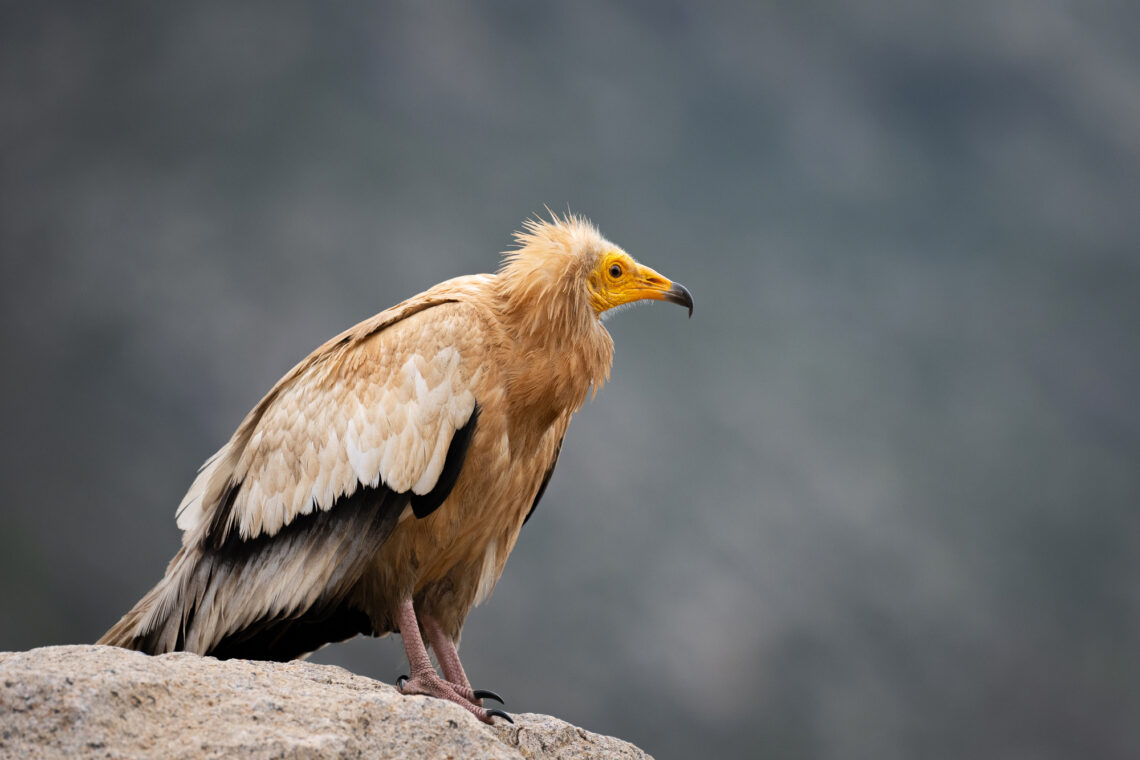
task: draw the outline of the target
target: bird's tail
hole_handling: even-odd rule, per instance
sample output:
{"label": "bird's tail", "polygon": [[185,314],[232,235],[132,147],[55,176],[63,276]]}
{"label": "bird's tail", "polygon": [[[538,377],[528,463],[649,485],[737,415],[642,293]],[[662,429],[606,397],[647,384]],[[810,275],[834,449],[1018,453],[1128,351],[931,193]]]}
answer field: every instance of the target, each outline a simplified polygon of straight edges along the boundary
{"label": "bird's tail", "polygon": [[186,621],[187,593],[192,584],[197,563],[194,549],[183,546],[171,562],[163,578],[129,611],[109,630],[96,643],[131,649],[154,655],[185,649],[184,633]]}
{"label": "bird's tail", "polygon": [[273,535],[240,541],[235,534],[220,548],[204,540],[204,527],[189,534],[160,581],[97,642],[154,654],[182,651],[227,658],[288,660],[358,634],[382,635],[393,629],[386,601],[372,589],[367,603],[361,601],[361,581],[378,550],[391,533],[410,498],[408,494],[394,494],[384,487],[362,488],[332,509],[300,516]]}

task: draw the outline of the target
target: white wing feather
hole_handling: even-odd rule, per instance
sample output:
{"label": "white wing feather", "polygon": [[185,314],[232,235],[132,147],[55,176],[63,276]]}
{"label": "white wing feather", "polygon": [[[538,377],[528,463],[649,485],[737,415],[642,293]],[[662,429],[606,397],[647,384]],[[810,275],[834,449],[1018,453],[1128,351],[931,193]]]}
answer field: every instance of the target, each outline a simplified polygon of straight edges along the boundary
{"label": "white wing feather", "polygon": [[384,485],[396,492],[429,493],[440,476],[452,436],[470,420],[476,401],[473,389],[478,380],[479,331],[470,329],[476,317],[470,304],[449,303],[416,313],[316,361],[303,362],[258,405],[226,445],[206,461],[177,510],[177,521],[187,543],[208,525],[231,483],[239,485],[232,501],[231,518],[243,539],[274,534],[298,515],[331,508],[338,499],[354,492],[359,485]]}

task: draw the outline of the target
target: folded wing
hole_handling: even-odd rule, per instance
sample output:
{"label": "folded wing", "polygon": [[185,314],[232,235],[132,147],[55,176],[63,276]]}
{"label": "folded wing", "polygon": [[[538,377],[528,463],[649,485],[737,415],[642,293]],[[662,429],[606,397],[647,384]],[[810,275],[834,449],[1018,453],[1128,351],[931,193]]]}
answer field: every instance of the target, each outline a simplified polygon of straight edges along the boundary
{"label": "folded wing", "polygon": [[479,379],[467,357],[480,348],[470,305],[445,302],[359,338],[336,338],[288,374],[248,416],[228,443],[206,462],[178,509],[178,523],[189,540],[200,537],[220,547],[235,530],[242,540],[275,534],[301,515],[327,510],[362,487],[383,487],[397,494],[410,494],[418,516],[424,516],[445,497],[438,489],[456,431],[464,429],[476,413],[475,385]]}
{"label": "folded wing", "polygon": [[163,580],[100,641],[154,653],[183,649],[216,656],[287,659],[359,633],[383,633],[391,621],[372,620],[358,607],[358,586],[369,562],[408,506],[422,519],[444,502],[460,473],[480,416],[475,391],[480,378],[481,331],[477,307],[453,298],[405,303],[329,341],[285,376],[247,417],[228,443],[206,462],[178,510],[178,524],[184,531],[182,549],[171,563]]}

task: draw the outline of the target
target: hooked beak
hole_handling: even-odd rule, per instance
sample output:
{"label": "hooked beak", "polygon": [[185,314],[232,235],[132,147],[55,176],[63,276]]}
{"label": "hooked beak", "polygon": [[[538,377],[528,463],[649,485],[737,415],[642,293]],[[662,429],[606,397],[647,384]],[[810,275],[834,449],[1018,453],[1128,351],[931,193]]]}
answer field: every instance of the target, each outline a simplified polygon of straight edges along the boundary
{"label": "hooked beak", "polygon": [[690,319],[693,311],[693,299],[691,294],[685,286],[669,280],[648,267],[640,266],[640,274],[641,286],[636,296],[642,298],[665,301],[687,307]]}
{"label": "hooked beak", "polygon": [[669,290],[664,293],[663,300],[672,303],[687,307],[689,319],[692,315],[694,306],[692,296],[688,289],[679,283],[674,282]]}

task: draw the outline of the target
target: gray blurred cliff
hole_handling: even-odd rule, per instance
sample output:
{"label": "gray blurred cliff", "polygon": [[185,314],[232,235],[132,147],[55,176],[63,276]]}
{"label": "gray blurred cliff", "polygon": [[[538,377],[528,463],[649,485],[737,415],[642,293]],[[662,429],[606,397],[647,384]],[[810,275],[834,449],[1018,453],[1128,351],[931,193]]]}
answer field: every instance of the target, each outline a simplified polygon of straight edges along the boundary
{"label": "gray blurred cliff", "polygon": [[[783,757],[1129,757],[1140,744],[1140,347],[1140,4],[970,1],[952,4],[887,2],[458,4],[3,4],[0,34],[0,650],[93,641],[157,580],[179,544],[172,513],[198,467],[280,374],[331,334],[451,275],[492,270],[521,219],[549,207],[583,212],[633,255],[693,290],[696,314],[646,306],[608,321],[618,349],[612,381],[573,423],[558,469],[493,598],[470,616],[461,648],[473,682],[509,696],[513,706],[628,739],[660,758],[755,754]],[[329,646],[315,659],[389,682],[405,667],[398,639]]]}

